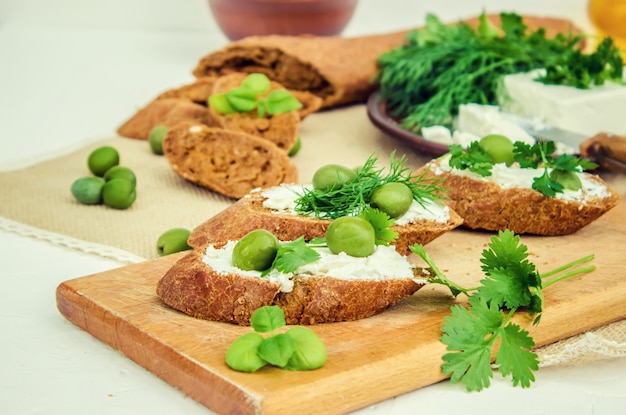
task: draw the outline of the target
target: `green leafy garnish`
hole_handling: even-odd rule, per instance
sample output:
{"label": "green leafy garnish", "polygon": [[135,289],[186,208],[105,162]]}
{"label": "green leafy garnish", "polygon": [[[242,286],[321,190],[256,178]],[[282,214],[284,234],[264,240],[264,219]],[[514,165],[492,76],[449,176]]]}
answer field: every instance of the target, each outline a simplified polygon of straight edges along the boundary
{"label": "green leafy garnish", "polygon": [[357,216],[362,212],[370,207],[369,201],[374,190],[387,183],[394,182],[404,183],[411,190],[414,200],[423,205],[430,201],[438,201],[445,190],[440,186],[441,178],[426,178],[426,171],[418,175],[413,175],[412,170],[406,166],[406,156],[395,158],[395,150],[390,157],[390,165],[388,169],[376,169],[377,158],[373,155],[368,158],[362,167],[357,168],[355,177],[339,186],[335,186],[325,189],[303,189],[302,193],[295,202],[295,210],[298,214],[305,215],[312,214],[319,219],[333,219],[343,216]]}
{"label": "green leafy garnish", "polygon": [[321,256],[317,251],[309,246],[305,241],[303,235],[297,239],[293,241],[285,242],[281,243],[279,247],[275,258],[271,266],[267,269],[261,272],[261,276],[267,276],[273,269],[283,273],[289,273],[304,265],[316,261]]}
{"label": "green leafy garnish", "polygon": [[302,108],[302,104],[287,90],[274,90],[268,93],[270,89],[271,83],[269,79],[266,75],[258,73],[253,73],[246,76],[239,87],[234,88],[225,93],[211,95],[208,100],[208,104],[220,113],[229,114],[237,112],[243,113],[252,111],[256,108],[259,116],[263,117],[267,114],[274,115],[293,111]]}
{"label": "green leafy garnish", "polygon": [[493,165],[491,156],[480,146],[478,141],[472,141],[465,151],[461,145],[455,144],[449,146],[449,151],[451,156],[449,162],[450,167],[460,170],[468,170],[476,173],[482,176],[490,176]]}
{"label": "green leafy garnish", "polygon": [[560,34],[553,38],[548,38],[543,28],[529,32],[521,16],[511,13],[501,13],[501,33],[490,23],[486,14],[482,12],[478,28],[474,29],[466,23],[451,25],[445,24],[432,14],[427,15],[425,27],[411,32],[407,37],[405,44],[381,55],[378,60],[379,70],[376,79],[381,97],[384,101],[387,114],[400,122],[401,126],[409,131],[418,132],[421,128],[436,125],[451,125],[453,117],[458,113],[459,105],[469,103],[498,104],[498,90],[502,76],[556,65],[564,54],[577,49],[582,36],[569,34]]}
{"label": "green leafy garnish", "polygon": [[580,50],[576,49],[571,50],[564,54],[555,62],[545,67],[546,74],[535,80],[546,84],[565,85],[581,89],[587,89],[593,86],[599,86],[608,81],[626,85],[623,75],[624,64],[619,49],[615,44],[611,37],[605,37],[598,45],[594,53],[584,54]]}
{"label": "green leafy garnish", "polygon": [[528,249],[512,231],[504,230],[491,238],[487,249],[482,251],[481,268],[486,277],[480,281],[481,285],[474,288],[463,288],[441,273],[422,245],[415,244],[409,248],[427,263],[434,275],[428,281],[449,287],[454,297],[463,294],[469,297],[467,306],[455,305],[451,307],[451,314],[443,320],[441,341],[447,346],[448,352],[443,355],[442,372],[451,376],[451,382],[462,382],[468,391],[479,391],[489,386],[493,373],[491,366],[491,356],[495,356],[495,363],[503,376],[511,376],[513,385],[527,387],[535,380],[533,373],[538,369],[537,355],[531,351],[536,344],[527,331],[510,321],[514,314],[521,309],[534,316],[533,324],[539,324],[544,304],[542,290],[563,279],[595,270],[595,266],[575,268],[594,259],[592,255],[571,262],[541,275],[537,271],[535,265],[528,261]]}
{"label": "green leafy garnish", "polygon": [[[596,169],[598,165],[586,159],[581,159],[575,156],[567,154],[554,155],[556,148],[554,141],[539,141],[532,145],[518,141],[513,144],[513,158],[520,168],[535,169],[543,169],[543,175],[534,178],[532,188],[546,196],[553,197],[558,193],[562,193],[565,189],[578,190],[581,186],[581,181],[574,175],[585,170]],[[491,176],[494,163],[491,157],[481,146],[478,141],[473,141],[464,150],[460,145],[454,144],[449,146],[449,167],[460,170],[468,170],[484,177]]]}
{"label": "green leafy garnish", "polygon": [[585,170],[595,169],[598,165],[586,159],[580,159],[575,156],[566,154],[562,154],[557,157],[554,156],[555,148],[554,142],[550,141],[539,141],[532,145],[521,142],[514,142],[514,158],[521,168],[543,168],[544,172],[541,176],[537,177],[533,180],[532,188],[549,197],[553,197],[558,193],[563,192],[564,184],[552,178],[555,177],[550,174],[550,169],[560,171],[576,173]]}
{"label": "green leafy garnish", "polygon": [[[321,339],[311,330],[305,327],[297,326],[292,327],[283,333],[275,332],[286,325],[285,314],[279,306],[263,306],[256,310],[250,318],[250,324],[255,332],[245,334],[237,339],[231,344],[226,352],[226,362],[228,366],[235,370],[246,372],[254,372],[268,364],[289,370],[309,370],[316,369],[324,365],[326,361],[326,348]],[[269,337],[263,337],[262,333],[269,333]]]}
{"label": "green leafy garnish", "polygon": [[378,245],[388,246],[398,238],[398,233],[391,228],[395,225],[395,220],[391,218],[384,212],[378,209],[368,208],[362,212],[359,216],[368,221],[373,226],[375,233],[375,244]]}

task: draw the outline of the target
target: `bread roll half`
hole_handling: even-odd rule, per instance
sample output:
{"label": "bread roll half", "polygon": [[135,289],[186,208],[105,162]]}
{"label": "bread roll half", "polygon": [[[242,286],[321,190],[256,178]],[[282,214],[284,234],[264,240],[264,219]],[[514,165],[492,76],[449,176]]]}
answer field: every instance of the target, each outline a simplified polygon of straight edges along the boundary
{"label": "bread roll half", "polygon": [[[229,240],[238,239],[255,229],[265,229],[275,234],[279,240],[294,240],[302,236],[308,241],[313,238],[324,237],[331,220],[318,219],[312,216],[305,216],[275,211],[264,206],[266,197],[263,189],[256,189],[229,207],[200,225],[193,230],[188,241],[189,245],[198,249],[205,249],[208,245],[217,244],[222,244]],[[462,224],[462,218],[453,210],[449,208],[447,220],[441,221],[422,219],[416,219],[410,223],[403,225],[396,224],[392,228],[398,233],[398,237],[393,244],[399,253],[406,256],[410,253],[409,246],[418,243],[424,245]]]}

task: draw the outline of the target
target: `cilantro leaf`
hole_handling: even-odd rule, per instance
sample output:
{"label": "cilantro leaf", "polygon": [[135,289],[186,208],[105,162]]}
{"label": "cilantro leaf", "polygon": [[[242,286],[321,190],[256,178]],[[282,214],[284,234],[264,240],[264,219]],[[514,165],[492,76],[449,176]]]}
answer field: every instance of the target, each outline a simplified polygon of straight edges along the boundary
{"label": "cilantro leaf", "polygon": [[306,264],[316,261],[320,256],[320,254],[306,244],[303,236],[294,241],[281,243],[275,258],[272,264],[272,266],[262,272],[260,276],[267,276],[273,268],[282,273],[289,273]]}
{"label": "cilantro leaf", "polygon": [[443,323],[441,340],[452,352],[444,354],[442,358],[445,363],[441,365],[443,373],[451,376],[451,382],[455,383],[462,380],[468,391],[479,391],[490,385],[490,380],[493,376],[491,365],[491,355],[493,343],[496,338],[495,334],[501,326],[503,321],[503,314],[497,306],[488,304],[477,296],[471,296],[469,309],[457,304],[451,308],[451,315],[446,317]]}
{"label": "cilantro leaf", "polygon": [[378,245],[388,246],[398,238],[398,233],[391,228],[395,223],[395,220],[391,218],[384,212],[378,209],[368,208],[362,212],[359,216],[369,222],[373,226],[375,233],[375,244]]}
{"label": "cilantro leaf", "polygon": [[450,157],[449,164],[451,167],[459,170],[468,170],[476,173],[482,176],[490,176],[493,165],[491,157],[479,144],[477,141],[472,141],[465,151],[460,145],[454,144],[449,146]]}
{"label": "cilantro leaf", "polygon": [[504,377],[511,375],[514,386],[520,385],[528,388],[535,379],[533,372],[539,369],[539,364],[537,355],[531,351],[535,344],[528,332],[522,329],[517,324],[509,323],[500,331],[500,345],[495,362],[498,366],[501,373]]}
{"label": "cilantro leaf", "polygon": [[[483,250],[481,261],[481,268],[487,277],[481,281],[478,292],[481,297],[485,298],[499,306],[511,309],[530,305],[534,300],[534,292],[541,289],[541,280],[534,265],[527,260],[528,254],[526,245],[520,243],[520,237],[509,230],[499,231],[498,237],[492,237],[488,246],[489,250]],[[537,307],[536,301],[534,302],[535,310]],[[535,311],[541,312],[541,309]]]}
{"label": "cilantro leaf", "polygon": [[[558,193],[563,192],[566,186],[572,190],[571,184],[579,180],[563,175],[553,177],[549,170],[576,173],[580,172],[585,169],[592,169],[597,167],[597,164],[584,159],[580,159],[571,155],[562,154],[557,157],[554,156],[556,146],[554,142],[550,141],[540,141],[532,145],[519,142],[514,142],[514,160],[519,163],[521,168],[544,169],[543,175],[533,178],[532,188],[546,196],[553,197]],[[580,182],[576,185],[580,188]]]}

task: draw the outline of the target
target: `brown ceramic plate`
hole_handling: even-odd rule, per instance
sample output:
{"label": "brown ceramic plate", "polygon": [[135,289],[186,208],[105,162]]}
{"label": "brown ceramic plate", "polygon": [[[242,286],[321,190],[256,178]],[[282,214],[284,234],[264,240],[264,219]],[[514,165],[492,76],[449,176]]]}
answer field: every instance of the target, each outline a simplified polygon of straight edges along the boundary
{"label": "brown ceramic plate", "polygon": [[430,141],[426,140],[421,136],[412,132],[402,128],[398,122],[386,114],[385,108],[385,104],[379,94],[375,92],[370,95],[367,102],[367,113],[372,123],[381,130],[395,138],[405,141],[421,154],[430,155],[437,157],[449,152],[448,146]]}

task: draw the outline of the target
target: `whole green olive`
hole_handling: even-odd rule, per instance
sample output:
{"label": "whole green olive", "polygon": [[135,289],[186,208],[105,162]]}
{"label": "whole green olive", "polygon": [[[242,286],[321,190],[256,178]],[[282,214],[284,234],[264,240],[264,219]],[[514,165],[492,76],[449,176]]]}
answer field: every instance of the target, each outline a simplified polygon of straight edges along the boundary
{"label": "whole green olive", "polygon": [[135,185],[131,182],[125,179],[119,178],[115,178],[105,182],[102,191],[102,196],[104,204],[115,209],[126,209],[134,203],[136,199],[136,194]]}
{"label": "whole green olive", "polygon": [[155,126],[150,132],[148,138],[149,145],[153,153],[159,155],[163,155],[163,141],[165,137],[168,130],[168,126]]}
{"label": "whole green olive", "polygon": [[397,182],[391,182],[383,185],[374,190],[370,199],[370,204],[374,207],[379,209],[384,212],[392,218],[396,218],[401,216],[408,211],[413,201],[413,194],[410,188],[405,183]]}
{"label": "whole green olive", "polygon": [[159,256],[163,256],[182,251],[190,250],[191,248],[188,243],[190,232],[188,229],[182,228],[172,228],[162,233],[157,240],[156,247],[157,253]]}
{"label": "whole green olive", "polygon": [[130,181],[136,187],[136,176],[133,171],[129,168],[124,166],[117,165],[112,167],[108,170],[106,172],[103,177],[105,181],[109,181],[116,178],[120,179],[124,179]]}
{"label": "whole green olive", "polygon": [[294,156],[300,151],[302,143],[301,142],[301,138],[298,136],[296,141],[290,150],[289,149],[288,155],[289,157],[293,157]]}
{"label": "whole green olive", "polygon": [[103,178],[95,176],[88,176],[77,179],[71,184],[71,193],[80,203],[89,205],[100,204],[102,201],[102,191],[105,181]]}
{"label": "whole green olive", "polygon": [[365,219],[359,217],[343,216],[332,221],[328,227],[326,233],[326,240],[329,250],[335,254],[342,252],[355,257],[363,257],[371,255],[375,249],[375,231],[373,226]]}
{"label": "whole green olive", "polygon": [[92,151],[88,156],[87,163],[89,170],[95,175],[101,177],[105,174],[108,169],[119,164],[120,158],[118,151],[113,146],[102,146]]}
{"label": "whole green olive", "polygon": [[553,169],[549,175],[550,179],[562,185],[566,189],[575,191],[582,188],[582,183],[576,172],[559,169]]}
{"label": "whole green olive", "polygon": [[234,266],[243,270],[252,270],[261,271],[265,270],[271,266],[277,254],[280,245],[278,240],[274,234],[264,229],[257,229],[248,233],[238,241],[233,250],[232,257],[232,262]]}
{"label": "whole green olive", "polygon": [[503,135],[497,134],[490,134],[481,138],[479,145],[491,158],[494,163],[505,163],[510,166],[514,162],[513,143],[510,139]]}
{"label": "whole green olive", "polygon": [[314,174],[312,181],[314,189],[325,190],[332,187],[337,188],[356,177],[356,174],[354,170],[347,167],[335,164],[329,164],[319,168]]}

